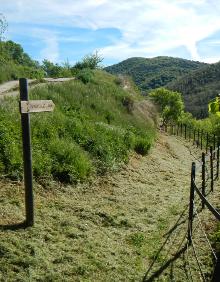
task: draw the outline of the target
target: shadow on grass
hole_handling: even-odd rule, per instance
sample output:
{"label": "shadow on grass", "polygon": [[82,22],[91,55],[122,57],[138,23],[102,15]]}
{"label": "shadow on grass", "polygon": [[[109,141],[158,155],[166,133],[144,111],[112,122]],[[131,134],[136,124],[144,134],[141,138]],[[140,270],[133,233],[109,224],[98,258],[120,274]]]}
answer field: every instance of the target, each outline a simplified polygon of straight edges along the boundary
{"label": "shadow on grass", "polygon": [[159,277],[163,272],[164,271],[175,261],[185,252],[187,248],[187,244],[185,244],[181,249],[174,254],[172,258],[169,259],[158,269],[149,277],[147,277],[147,276],[149,272],[149,270],[146,274],[143,279],[143,282],[149,282],[154,281],[154,279]]}
{"label": "shadow on grass", "polygon": [[14,224],[2,225],[0,223],[0,231],[11,230],[15,230],[24,229],[28,226],[27,225],[26,221],[25,221],[18,223]]}
{"label": "shadow on grass", "polygon": [[164,242],[161,246],[159,250],[157,252],[154,258],[143,279],[143,282],[152,281],[156,278],[160,276],[163,272],[165,270],[186,251],[187,247],[187,244],[186,244],[181,248],[183,241],[181,243],[179,247],[177,252],[169,259],[158,269],[149,277],[148,276],[153,267],[166,245],[169,241],[171,237],[178,227],[179,227],[185,223],[188,219],[186,215],[185,214],[188,209],[188,205],[187,205],[180,215],[176,222],[164,236],[166,238]]}

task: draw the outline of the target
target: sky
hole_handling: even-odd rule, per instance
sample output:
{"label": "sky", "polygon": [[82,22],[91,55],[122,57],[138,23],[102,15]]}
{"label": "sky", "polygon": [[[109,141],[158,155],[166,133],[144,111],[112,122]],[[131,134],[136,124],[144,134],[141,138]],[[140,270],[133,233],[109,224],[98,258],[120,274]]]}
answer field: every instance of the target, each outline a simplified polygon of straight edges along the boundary
{"label": "sky", "polygon": [[220,0],[137,0],[30,0],[0,0],[0,13],[4,15],[8,23],[8,29],[5,35],[5,40],[12,40],[22,45],[25,51],[34,59],[40,61],[47,59],[55,63],[61,64],[68,61],[73,64],[81,60],[84,56],[98,51],[99,55],[104,58],[103,66],[111,65],[131,57],[143,57],[150,58],[158,56],[170,56],[211,63],[220,61]]}

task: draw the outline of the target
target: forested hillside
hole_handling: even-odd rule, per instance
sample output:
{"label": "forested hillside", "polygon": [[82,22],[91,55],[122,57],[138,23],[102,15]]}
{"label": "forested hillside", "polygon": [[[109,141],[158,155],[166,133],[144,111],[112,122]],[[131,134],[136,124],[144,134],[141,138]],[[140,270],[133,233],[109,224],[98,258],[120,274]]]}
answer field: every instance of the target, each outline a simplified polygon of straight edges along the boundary
{"label": "forested hillside", "polygon": [[191,73],[191,71],[198,69],[206,65],[206,64],[199,62],[192,61],[178,58],[168,57],[159,56],[154,58],[144,58],[138,57],[130,58],[117,64],[110,66],[105,68],[105,70],[113,74],[124,74],[128,75],[132,77],[134,81],[142,91],[146,91],[160,87],[164,86],[169,83],[176,80],[179,77],[186,74]]}
{"label": "forested hillside", "polygon": [[181,92],[183,94],[186,110],[192,113],[195,117],[200,118],[205,118],[208,114],[208,102],[212,99],[216,97],[220,92],[220,62],[209,65],[193,72],[193,73],[187,75],[178,79],[178,80],[174,81],[167,86],[169,89]]}

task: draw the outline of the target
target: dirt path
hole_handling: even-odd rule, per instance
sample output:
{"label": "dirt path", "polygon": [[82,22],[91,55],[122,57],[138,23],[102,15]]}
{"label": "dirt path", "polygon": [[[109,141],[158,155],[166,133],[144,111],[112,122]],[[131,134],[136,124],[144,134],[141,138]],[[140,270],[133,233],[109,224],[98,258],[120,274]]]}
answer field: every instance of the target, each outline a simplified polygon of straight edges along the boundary
{"label": "dirt path", "polygon": [[[166,239],[167,232],[172,228],[187,204],[189,197],[190,171],[191,163],[199,152],[191,148],[190,143],[174,136],[160,134],[158,141],[147,157],[142,157],[138,155],[133,156],[128,164],[121,171],[95,180],[88,184],[82,184],[75,187],[59,187],[56,183],[51,187],[43,188],[36,184],[35,196],[36,204],[36,223],[35,227],[25,232],[16,232],[6,231],[11,235],[2,233],[0,237],[0,245],[7,249],[14,249],[14,257],[11,262],[7,257],[0,262],[0,271],[6,269],[9,277],[15,279],[17,274],[14,269],[14,260],[18,259],[18,271],[25,281],[30,279],[30,270],[34,281],[38,277],[55,281],[113,281],[141,281],[150,265],[157,251]],[[2,224],[21,221],[23,217],[23,190],[22,185],[10,185],[2,183],[2,206],[0,210],[2,217]],[[175,253],[186,230],[187,222],[183,221],[178,226],[178,237],[176,241],[169,239],[166,245],[165,252],[171,251],[170,257]],[[32,253],[22,250],[32,248],[37,255],[35,264],[29,265],[29,273],[20,262],[20,255],[22,252],[22,260],[32,260]],[[186,281],[182,263],[178,268],[176,281]],[[172,281],[162,278],[157,281]],[[19,242],[19,246],[14,247],[15,242]],[[161,265],[157,263],[154,271]],[[183,216],[187,217],[187,210]],[[172,236],[177,233],[170,232]]]}
{"label": "dirt path", "polygon": [[[18,90],[19,86],[19,81],[17,80],[13,81],[9,81],[2,84],[0,84],[0,99],[6,96],[15,96],[19,94]],[[74,79],[75,78],[44,78],[44,81],[46,81],[40,84],[42,84],[46,82],[49,83],[63,82]],[[28,82],[31,88],[32,87],[38,85],[39,85],[39,83],[35,85],[36,79],[28,79]]]}

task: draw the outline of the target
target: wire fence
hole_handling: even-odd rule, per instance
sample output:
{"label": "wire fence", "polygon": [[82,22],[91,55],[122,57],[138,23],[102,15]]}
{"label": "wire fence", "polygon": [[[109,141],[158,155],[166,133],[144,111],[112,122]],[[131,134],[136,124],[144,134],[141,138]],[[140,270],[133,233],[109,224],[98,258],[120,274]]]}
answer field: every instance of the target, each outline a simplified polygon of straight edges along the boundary
{"label": "wire fence", "polygon": [[[166,237],[164,243],[158,251],[145,276],[143,281],[153,281],[158,278],[162,274],[164,270],[170,267],[173,272],[173,262],[182,256],[185,263],[179,267],[185,268],[184,274],[186,276],[180,278],[184,281],[200,281],[204,282],[211,281],[219,281],[219,277],[216,278],[216,272],[212,267],[216,268],[219,264],[219,260],[210,240],[209,232],[212,227],[209,220],[211,211],[215,223],[220,220],[220,213],[218,209],[211,201],[209,197],[215,190],[214,184],[219,178],[219,161],[220,139],[214,134],[207,133],[183,124],[176,124],[165,128],[165,131],[171,134],[184,137],[186,140],[191,141],[194,146],[203,150],[201,157],[192,163],[191,172],[190,198],[188,204],[183,211],[173,229],[168,232],[168,237]],[[186,222],[184,235],[173,257],[164,262],[164,264],[155,271],[150,273],[160,253],[169,240],[170,246],[165,257],[166,259],[174,244],[176,239],[179,236],[180,230],[170,239],[172,233],[177,230],[180,221]],[[175,282],[173,273],[168,278]],[[207,211],[209,214],[207,217]]]}

